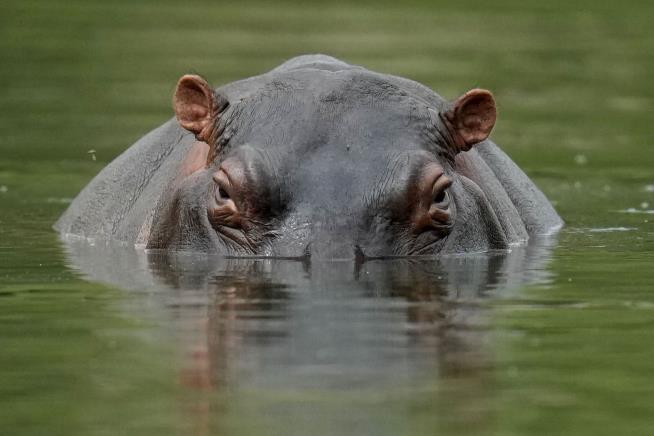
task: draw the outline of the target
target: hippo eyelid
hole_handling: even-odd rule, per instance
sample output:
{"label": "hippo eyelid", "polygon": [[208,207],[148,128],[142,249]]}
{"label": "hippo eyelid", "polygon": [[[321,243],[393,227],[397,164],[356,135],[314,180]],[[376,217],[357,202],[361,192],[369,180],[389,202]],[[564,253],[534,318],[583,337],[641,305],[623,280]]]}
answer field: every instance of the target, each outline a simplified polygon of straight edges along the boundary
{"label": "hippo eyelid", "polygon": [[453,181],[451,178],[443,174],[442,174],[435,180],[433,185],[432,192],[435,193],[439,192],[444,191],[450,187],[452,185]]}
{"label": "hippo eyelid", "polygon": [[215,183],[222,186],[229,186],[232,184],[228,173],[222,168],[220,168],[217,172],[213,174],[212,178]]}

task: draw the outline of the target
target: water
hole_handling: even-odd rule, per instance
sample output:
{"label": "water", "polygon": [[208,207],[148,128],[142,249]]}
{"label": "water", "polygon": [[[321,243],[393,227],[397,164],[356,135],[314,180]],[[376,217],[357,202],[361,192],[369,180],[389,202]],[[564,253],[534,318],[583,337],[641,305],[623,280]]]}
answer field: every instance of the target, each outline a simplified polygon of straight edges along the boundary
{"label": "water", "polygon": [[[654,189],[651,112],[654,105],[652,7],[647,1],[602,6],[587,1],[535,3],[504,0],[482,6],[464,2],[440,3],[322,5],[310,10],[294,3],[226,5],[171,2],[5,2],[0,8],[0,76],[3,80],[0,110],[0,426],[3,434],[105,435],[122,434],[299,434],[410,434],[651,434],[654,424],[654,273]],[[139,136],[171,117],[170,100],[177,77],[192,69],[218,84],[264,71],[291,56],[306,52],[325,52],[371,68],[417,78],[451,99],[474,85],[493,89],[500,106],[499,124],[492,135],[550,197],[568,224],[556,238],[538,240],[510,252],[416,261],[308,264],[271,260],[244,261],[136,251],[123,247],[60,241],[50,227],[69,202],[98,170]]]}

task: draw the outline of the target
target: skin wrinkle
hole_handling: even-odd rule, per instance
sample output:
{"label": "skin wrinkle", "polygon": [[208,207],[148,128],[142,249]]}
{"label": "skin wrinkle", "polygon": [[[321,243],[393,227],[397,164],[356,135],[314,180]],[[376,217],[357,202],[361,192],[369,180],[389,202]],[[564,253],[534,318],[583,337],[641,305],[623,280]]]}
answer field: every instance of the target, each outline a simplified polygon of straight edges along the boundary
{"label": "skin wrinkle", "polygon": [[407,255],[420,255],[432,253],[434,250],[434,246],[438,244],[444,244],[447,237],[447,235],[443,235],[441,239],[430,241],[425,242],[422,246],[415,246],[415,243],[411,244],[414,247],[407,247]]}
{"label": "skin wrinkle", "polygon": [[409,158],[404,152],[397,151],[389,157],[390,165],[389,170],[382,173],[382,179],[374,183],[375,188],[370,201],[366,201],[364,196],[364,204],[367,209],[372,210],[376,210],[383,206],[384,198],[390,190],[392,183],[395,179],[399,168],[402,164],[403,157],[408,164]]}

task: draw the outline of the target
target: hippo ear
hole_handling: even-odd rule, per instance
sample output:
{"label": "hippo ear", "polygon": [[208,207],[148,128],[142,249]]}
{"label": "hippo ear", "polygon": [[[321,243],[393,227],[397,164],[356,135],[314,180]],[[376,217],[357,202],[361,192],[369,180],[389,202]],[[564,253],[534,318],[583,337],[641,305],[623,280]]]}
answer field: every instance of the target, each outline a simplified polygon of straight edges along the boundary
{"label": "hippo ear", "polygon": [[489,135],[495,124],[497,113],[494,97],[490,91],[482,89],[472,89],[452,103],[450,109],[443,113],[446,124],[452,135],[457,152],[462,151],[468,151],[474,145],[486,139]]}
{"label": "hippo ear", "polygon": [[203,78],[197,75],[189,75],[184,76],[179,80],[174,97],[174,107],[178,121],[182,127],[194,133],[197,139],[208,143],[212,146],[216,139],[217,125],[220,113],[226,105],[226,101],[215,93],[207,81]]}

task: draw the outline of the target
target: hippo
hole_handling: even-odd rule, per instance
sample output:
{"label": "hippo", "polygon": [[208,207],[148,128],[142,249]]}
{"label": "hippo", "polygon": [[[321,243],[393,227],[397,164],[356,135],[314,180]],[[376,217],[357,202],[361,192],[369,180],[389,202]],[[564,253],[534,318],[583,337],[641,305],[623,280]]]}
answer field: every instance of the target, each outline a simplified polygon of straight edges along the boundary
{"label": "hippo", "polygon": [[269,72],[214,88],[200,75],[183,75],[176,86],[173,102],[176,117],[144,136],[107,166],[76,197],[54,226],[63,236],[119,242],[146,249],[203,252],[229,257],[263,257],[338,260],[417,256],[435,256],[508,249],[514,245],[526,244],[531,236],[555,233],[564,223],[542,192],[495,143],[488,139],[498,116],[492,92],[474,88],[450,102],[414,80],[376,72],[324,55],[303,55],[289,60]]}

